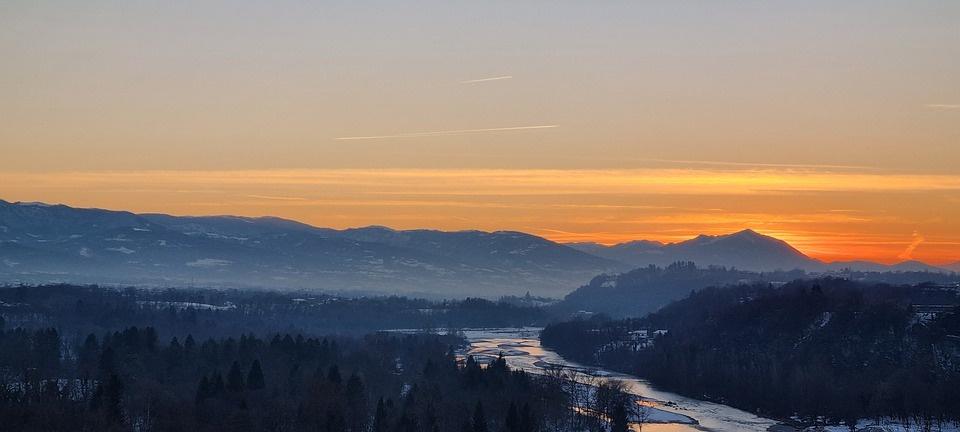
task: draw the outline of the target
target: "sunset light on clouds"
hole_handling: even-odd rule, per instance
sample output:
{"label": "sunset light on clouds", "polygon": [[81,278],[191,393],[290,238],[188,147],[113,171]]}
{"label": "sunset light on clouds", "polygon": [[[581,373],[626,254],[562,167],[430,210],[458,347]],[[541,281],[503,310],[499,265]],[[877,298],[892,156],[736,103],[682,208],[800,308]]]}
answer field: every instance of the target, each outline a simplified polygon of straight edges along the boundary
{"label": "sunset light on clouds", "polygon": [[960,260],[960,84],[960,33],[955,20],[960,4],[954,1],[893,2],[809,2],[714,2],[693,7],[685,2],[530,3],[496,2],[458,6],[435,1],[416,9],[386,1],[364,6],[346,2],[235,3],[17,2],[0,6],[0,95],[0,199],[188,215],[273,215],[329,227],[384,225],[399,228],[518,230],[560,241],[595,241],[607,244],[640,239],[674,241],[749,228],[783,239],[821,260],[869,259],[889,263],[912,258],[942,264]]}
{"label": "sunset light on clouds", "polygon": [[596,241],[608,244],[640,239],[668,242],[685,240],[699,234],[722,234],[749,228],[783,239],[821,260],[872,259],[883,263],[915,258],[937,263],[951,262],[960,243],[959,221],[939,215],[960,214],[960,176],[761,169],[729,170],[675,169],[599,170],[357,169],[208,171],[115,171],[0,175],[6,200],[26,200],[42,195],[48,201],[84,207],[102,207],[135,211],[198,215],[230,214],[285,217],[320,226],[342,228],[377,224],[400,228],[515,230],[530,232],[558,241]]}
{"label": "sunset light on clouds", "polygon": [[670,432],[960,431],[960,84],[960,0],[486,0],[469,2],[444,0],[0,0],[0,431],[473,432]]}

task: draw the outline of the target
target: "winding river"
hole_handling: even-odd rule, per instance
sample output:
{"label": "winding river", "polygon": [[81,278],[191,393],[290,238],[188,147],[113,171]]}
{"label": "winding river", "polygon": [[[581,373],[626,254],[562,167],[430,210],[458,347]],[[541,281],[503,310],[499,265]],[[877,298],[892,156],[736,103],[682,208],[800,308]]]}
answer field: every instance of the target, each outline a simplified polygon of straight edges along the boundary
{"label": "winding river", "polygon": [[601,379],[616,379],[624,382],[632,392],[643,397],[645,405],[651,406],[649,422],[643,425],[643,430],[659,432],[688,431],[765,431],[778,423],[774,420],[763,418],[741,410],[721,404],[698,400],[659,390],[646,381],[637,377],[580,364],[565,359],[558,354],[541,346],[539,339],[539,327],[518,329],[499,329],[467,330],[463,332],[469,343],[466,353],[482,361],[495,359],[502,351],[509,367],[533,373],[541,373],[546,366],[555,365],[581,370]]}

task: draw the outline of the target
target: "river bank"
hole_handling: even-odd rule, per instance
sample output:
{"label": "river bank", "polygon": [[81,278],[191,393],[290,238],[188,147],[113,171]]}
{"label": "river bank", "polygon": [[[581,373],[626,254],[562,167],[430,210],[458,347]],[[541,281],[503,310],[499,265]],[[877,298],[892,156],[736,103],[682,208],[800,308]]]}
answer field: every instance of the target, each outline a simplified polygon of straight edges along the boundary
{"label": "river bank", "polygon": [[480,362],[492,361],[502,352],[509,366],[532,373],[543,373],[550,368],[560,367],[573,369],[595,377],[599,380],[614,379],[624,382],[630,392],[642,398],[651,415],[643,426],[643,430],[660,432],[709,431],[723,432],[744,431],[767,431],[778,425],[777,421],[757,416],[741,410],[721,404],[693,399],[680,395],[658,390],[645,380],[637,377],[569,361],[558,354],[540,345],[538,328],[523,328],[519,329],[482,329],[464,330],[463,334],[469,344],[463,353],[474,356]]}

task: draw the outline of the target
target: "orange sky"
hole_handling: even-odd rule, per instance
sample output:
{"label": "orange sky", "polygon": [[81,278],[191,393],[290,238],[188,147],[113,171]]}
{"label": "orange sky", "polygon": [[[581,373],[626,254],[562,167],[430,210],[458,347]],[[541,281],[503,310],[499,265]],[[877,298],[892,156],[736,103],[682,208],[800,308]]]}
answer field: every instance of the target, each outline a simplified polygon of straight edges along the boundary
{"label": "orange sky", "polygon": [[769,168],[732,169],[670,168],[622,170],[345,169],[310,170],[53,172],[0,174],[0,196],[7,200],[41,200],[78,206],[193,215],[234,214],[252,216],[275,215],[322,226],[341,228],[376,224],[402,228],[521,230],[559,241],[595,241],[613,243],[638,239],[681,241],[701,233],[721,234],[749,228],[784,239],[815,258],[826,260],[868,259],[887,263],[916,258],[933,263],[960,261],[960,221],[950,216],[960,214],[960,175],[883,174],[866,171],[827,171],[820,169],[777,169]]}
{"label": "orange sky", "polygon": [[0,15],[0,199],[59,202],[72,205],[181,214],[277,215],[332,228],[378,224],[402,228],[522,230],[561,241],[592,240],[610,243],[640,238],[668,241],[751,228],[783,238],[813,256],[827,260],[862,258],[890,262],[913,258],[938,263],[960,260],[960,30],[960,1],[895,2],[810,0],[801,2],[569,1],[535,2],[422,0],[416,7],[397,1],[145,2],[108,0],[93,2],[43,1],[2,2]]}

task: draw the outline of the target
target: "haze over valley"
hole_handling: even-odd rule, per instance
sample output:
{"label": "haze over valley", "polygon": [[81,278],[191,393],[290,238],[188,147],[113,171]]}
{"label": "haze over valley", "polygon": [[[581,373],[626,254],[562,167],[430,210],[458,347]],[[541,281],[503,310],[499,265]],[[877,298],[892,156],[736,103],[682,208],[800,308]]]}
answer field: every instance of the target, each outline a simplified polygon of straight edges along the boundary
{"label": "haze over valley", "polygon": [[883,1],[482,1],[211,1],[33,0],[0,3],[0,432],[960,432],[960,0]]}
{"label": "haze over valley", "polygon": [[36,203],[0,203],[0,274],[6,282],[57,282],[126,284],[152,286],[190,286],[301,289],[350,293],[411,294],[437,298],[488,297],[529,293],[559,298],[603,272],[613,274],[651,265],[665,267],[676,262],[694,262],[702,267],[719,266],[758,272],[801,270],[817,273],[846,270],[950,272],[946,269],[911,261],[890,265],[865,262],[842,262],[826,264],[806,256],[785,242],[750,230],[719,236],[699,236],[683,242],[665,244],[643,240],[610,246],[588,243],[559,244],[531,234],[507,231],[488,232],[476,231],[398,230],[377,226],[340,230],[316,227],[290,220],[269,217],[253,218],[233,216],[182,217],[159,214],[141,214]]}

